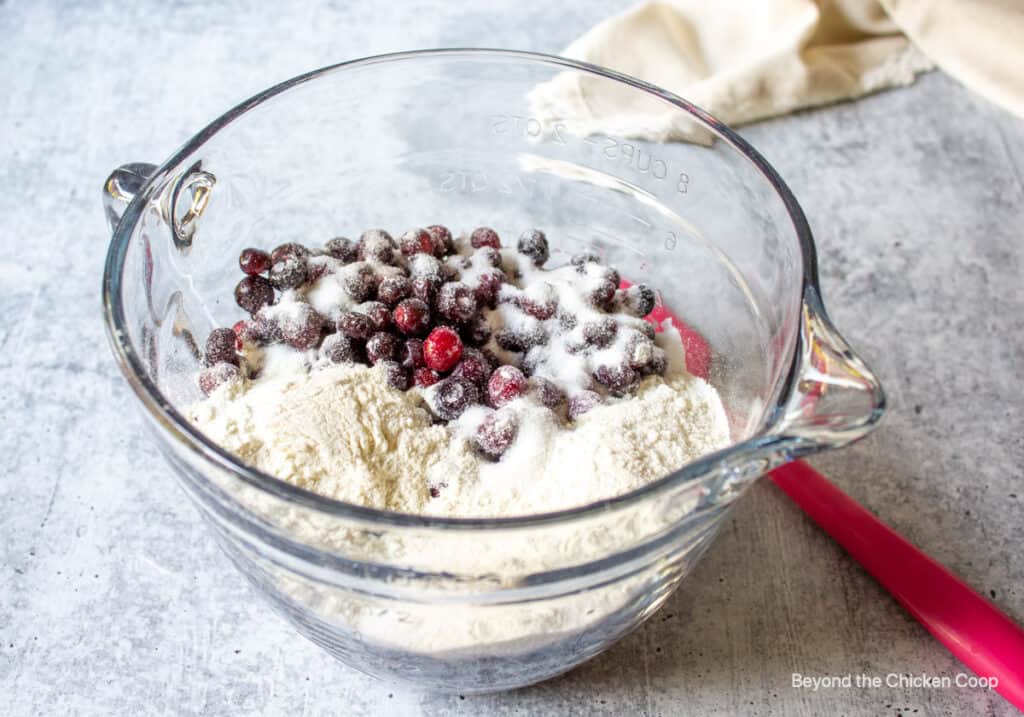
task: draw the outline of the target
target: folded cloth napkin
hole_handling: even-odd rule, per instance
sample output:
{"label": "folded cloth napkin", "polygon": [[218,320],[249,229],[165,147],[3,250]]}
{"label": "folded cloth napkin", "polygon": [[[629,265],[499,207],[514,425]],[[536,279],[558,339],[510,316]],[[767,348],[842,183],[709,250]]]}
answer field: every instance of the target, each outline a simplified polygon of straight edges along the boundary
{"label": "folded cloth napkin", "polygon": [[[740,124],[808,107],[825,104],[912,82],[917,74],[938,65],[987,97],[1024,117],[1024,0],[671,0],[644,3],[597,25],[562,52],[567,57],[601,65],[647,81],[682,96],[729,124]],[[655,140],[705,140],[709,137],[677,113],[616,92],[606,83],[569,72],[538,88],[531,97],[535,111],[547,117],[570,118],[585,131],[613,133]]]}

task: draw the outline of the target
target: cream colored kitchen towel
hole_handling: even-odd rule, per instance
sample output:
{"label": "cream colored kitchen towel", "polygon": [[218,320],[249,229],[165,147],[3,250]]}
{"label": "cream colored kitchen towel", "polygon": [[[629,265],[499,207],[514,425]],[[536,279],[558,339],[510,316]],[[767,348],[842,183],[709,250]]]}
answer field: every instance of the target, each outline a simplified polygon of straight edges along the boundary
{"label": "cream colored kitchen towel", "polygon": [[[567,48],[562,55],[607,67],[644,80],[678,94],[726,122],[735,125],[910,83],[935,62],[993,100],[1021,113],[1024,30],[1024,0],[669,0],[645,3],[600,23]],[[600,80],[566,72],[536,89],[530,99],[536,114],[571,121],[579,131],[611,133],[656,140],[705,140],[709,137],[673,110]]]}

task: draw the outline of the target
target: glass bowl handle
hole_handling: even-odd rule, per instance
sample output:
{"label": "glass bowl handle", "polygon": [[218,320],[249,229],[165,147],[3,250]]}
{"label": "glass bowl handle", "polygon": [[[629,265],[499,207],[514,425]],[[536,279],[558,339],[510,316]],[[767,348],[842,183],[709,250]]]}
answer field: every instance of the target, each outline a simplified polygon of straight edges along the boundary
{"label": "glass bowl handle", "polygon": [[885,396],[877,377],[852,350],[828,318],[816,286],[810,285],[805,293],[801,319],[798,368],[789,392],[789,398],[782,407],[773,432],[787,442],[787,458],[795,458],[829,448],[844,446],[866,435],[882,416],[885,406]]}
{"label": "glass bowl handle", "polygon": [[146,163],[129,163],[116,168],[108,177],[104,184],[102,195],[104,210],[111,232],[115,229],[125,209],[146,182],[156,171],[157,165]]}

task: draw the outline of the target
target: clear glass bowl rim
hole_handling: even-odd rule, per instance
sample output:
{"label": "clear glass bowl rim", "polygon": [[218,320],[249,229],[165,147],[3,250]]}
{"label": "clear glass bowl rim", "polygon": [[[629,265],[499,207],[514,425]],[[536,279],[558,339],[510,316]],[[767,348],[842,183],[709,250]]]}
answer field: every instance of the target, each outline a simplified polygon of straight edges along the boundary
{"label": "clear glass bowl rim", "polygon": [[[291,89],[331,73],[385,63],[413,62],[422,58],[478,58],[528,62],[585,73],[621,83],[651,95],[692,116],[753,165],[783,202],[799,243],[803,267],[801,294],[805,299],[819,296],[816,250],[808,222],[793,193],[766,159],[730,128],[700,108],[674,94],[643,81],[599,66],[541,53],[489,48],[443,48],[381,54],[330,65],[295,77],[268,88],[232,108],[197,133],[155,171],[126,208],[114,230],[105,261],[102,289],[104,321],[109,342],[122,373],[156,424],[180,444],[219,469],[230,471],[249,485],[285,502],[330,516],[397,527],[451,530],[495,530],[524,529],[585,519],[640,502],[706,477],[716,465],[744,456],[784,450],[789,439],[771,432],[793,390],[801,368],[800,335],[796,335],[789,369],[774,406],[767,410],[762,426],[754,436],[692,462],[670,474],[626,494],[569,509],[526,516],[502,518],[445,518],[379,510],[331,499],[296,486],[244,463],[203,435],[165,399],[148,374],[142,359],[129,340],[121,290],[124,261],[133,230],[143,211],[171,171],[216,134],[255,107]],[[816,301],[820,314],[825,309]]]}

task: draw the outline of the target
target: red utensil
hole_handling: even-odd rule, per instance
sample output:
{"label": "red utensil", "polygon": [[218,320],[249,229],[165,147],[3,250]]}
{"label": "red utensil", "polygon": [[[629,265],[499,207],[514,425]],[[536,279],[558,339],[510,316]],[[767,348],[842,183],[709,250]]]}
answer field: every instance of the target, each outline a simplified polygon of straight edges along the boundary
{"label": "red utensil", "polygon": [[[1019,709],[1024,711],[1024,630],[956,576],[880,520],[804,462],[798,460],[769,472],[771,480],[883,586],[938,640],[979,677],[989,678],[991,686]],[[688,371],[700,377],[708,378],[711,355],[710,347],[701,335],[676,317],[665,306],[659,306],[646,318],[657,326],[667,318],[679,332],[686,350]]]}

